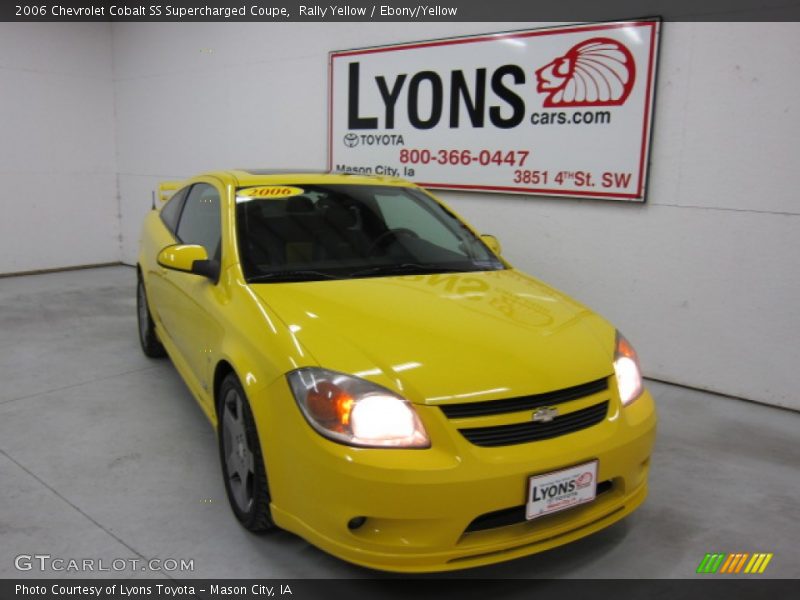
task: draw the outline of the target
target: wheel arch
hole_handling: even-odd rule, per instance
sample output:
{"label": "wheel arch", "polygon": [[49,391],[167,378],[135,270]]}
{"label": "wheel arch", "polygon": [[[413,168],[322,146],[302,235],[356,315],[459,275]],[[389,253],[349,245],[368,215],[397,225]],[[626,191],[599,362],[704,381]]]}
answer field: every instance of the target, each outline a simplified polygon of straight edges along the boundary
{"label": "wheel arch", "polygon": [[221,359],[216,365],[213,378],[213,395],[215,415],[218,421],[220,414],[220,404],[221,400],[219,392],[222,382],[228,375],[232,373],[238,377],[234,368],[226,359]]}

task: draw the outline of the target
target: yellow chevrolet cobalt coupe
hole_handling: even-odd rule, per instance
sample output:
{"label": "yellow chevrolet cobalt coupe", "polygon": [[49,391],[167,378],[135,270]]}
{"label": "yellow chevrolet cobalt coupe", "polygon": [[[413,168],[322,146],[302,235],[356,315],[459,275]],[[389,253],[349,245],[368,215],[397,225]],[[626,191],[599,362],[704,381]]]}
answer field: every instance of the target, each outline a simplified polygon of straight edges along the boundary
{"label": "yellow chevrolet cobalt coupe", "polygon": [[138,321],[141,346],[147,357],[167,354],[217,431],[224,484],[235,517],[250,531],[285,528],[341,559],[376,569],[409,572],[442,571],[485,565],[539,552],[591,534],[623,518],[644,502],[656,421],[653,399],[643,385],[635,350],[613,326],[581,304],[505,262],[496,239],[480,235],[439,200],[415,185],[395,179],[334,174],[282,173],[243,170],[210,173],[182,183],[162,183],[157,196],[169,199],[146,215],[138,260]]}

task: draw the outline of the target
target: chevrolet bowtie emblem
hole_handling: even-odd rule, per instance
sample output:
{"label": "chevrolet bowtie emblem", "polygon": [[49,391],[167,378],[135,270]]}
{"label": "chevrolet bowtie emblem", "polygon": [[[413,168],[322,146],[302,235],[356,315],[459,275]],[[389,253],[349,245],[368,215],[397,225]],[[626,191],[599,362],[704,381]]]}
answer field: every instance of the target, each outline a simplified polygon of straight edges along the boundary
{"label": "chevrolet bowtie emblem", "polygon": [[552,421],[558,414],[558,409],[554,407],[543,407],[538,409],[534,412],[531,419],[535,422],[547,423]]}

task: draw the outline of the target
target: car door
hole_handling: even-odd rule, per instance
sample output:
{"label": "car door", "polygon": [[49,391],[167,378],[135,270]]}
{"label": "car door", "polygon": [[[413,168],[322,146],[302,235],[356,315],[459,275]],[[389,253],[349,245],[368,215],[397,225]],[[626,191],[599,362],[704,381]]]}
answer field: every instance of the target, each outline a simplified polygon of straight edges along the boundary
{"label": "car door", "polygon": [[[212,397],[211,382],[212,377],[211,350],[220,344],[223,330],[220,319],[220,309],[222,303],[220,285],[204,276],[167,269],[163,274],[164,282],[164,296],[161,317],[168,332],[180,355],[177,366],[189,380],[199,388],[200,395],[210,405],[205,408],[211,409]],[[221,260],[222,239],[221,232],[221,208],[222,188],[216,184],[202,182],[193,184],[186,199],[174,234],[181,244],[196,244],[204,247],[210,259]]]}

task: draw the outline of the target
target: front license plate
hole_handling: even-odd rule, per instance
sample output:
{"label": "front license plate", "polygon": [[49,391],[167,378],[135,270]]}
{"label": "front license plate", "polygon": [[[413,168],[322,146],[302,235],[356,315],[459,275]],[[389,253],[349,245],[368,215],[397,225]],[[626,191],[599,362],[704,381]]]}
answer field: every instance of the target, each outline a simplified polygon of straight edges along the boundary
{"label": "front license plate", "polygon": [[526,518],[530,520],[577,506],[594,500],[596,495],[597,460],[590,462],[558,471],[536,476],[529,477],[528,494],[526,506]]}

